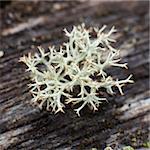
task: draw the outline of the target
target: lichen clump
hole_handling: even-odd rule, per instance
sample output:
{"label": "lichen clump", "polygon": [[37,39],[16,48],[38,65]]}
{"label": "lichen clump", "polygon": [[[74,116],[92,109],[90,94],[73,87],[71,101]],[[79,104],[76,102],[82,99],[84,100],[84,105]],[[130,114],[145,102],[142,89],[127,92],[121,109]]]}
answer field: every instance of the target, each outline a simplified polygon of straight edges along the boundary
{"label": "lichen clump", "polygon": [[[125,83],[132,83],[131,74],[127,79],[121,80],[115,79],[114,80],[112,76],[108,75],[107,70],[111,67],[120,67],[127,68],[127,63],[123,64],[119,63],[120,59],[118,59],[119,54],[119,50],[118,50],[111,46],[111,43],[116,41],[112,37],[112,33],[116,32],[113,26],[109,32],[104,32],[106,26],[103,26],[101,29],[97,28],[92,28],[86,29],[84,24],[83,24],[79,26],[74,26],[71,32],[69,32],[64,28],[65,34],[69,40],[61,46],[57,51],[55,47],[50,47],[46,52],[42,47],[38,47],[40,53],[35,53],[34,55],[28,54],[28,56],[24,56],[19,60],[25,63],[28,67],[27,71],[29,71],[31,76],[32,82],[29,86],[30,86],[33,97],[32,101],[38,104],[39,107],[42,108],[46,105],[46,109],[52,111],[56,113],[60,111],[64,112],[64,106],[70,103],[77,104],[78,108],[75,110],[78,115],[80,115],[80,110],[87,105],[88,106],[95,111],[97,110],[100,104],[107,99],[103,97],[98,94],[100,89],[101,88],[106,89],[106,92],[110,94],[114,94],[113,87],[116,86],[119,90],[121,94],[123,94],[122,87]],[[78,86],[79,87],[79,91],[75,96],[72,91]]]}

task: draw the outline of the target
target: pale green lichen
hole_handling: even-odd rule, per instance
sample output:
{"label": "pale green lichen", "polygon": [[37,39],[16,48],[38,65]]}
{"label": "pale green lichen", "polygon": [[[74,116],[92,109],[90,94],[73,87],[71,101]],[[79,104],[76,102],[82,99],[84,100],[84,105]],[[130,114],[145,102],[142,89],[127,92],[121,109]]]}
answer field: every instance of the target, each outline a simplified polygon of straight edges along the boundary
{"label": "pale green lichen", "polygon": [[[108,145],[105,149],[104,147],[104,150],[134,150],[134,148],[130,146],[125,146],[121,148],[117,148],[113,149],[109,146]],[[97,148],[93,148],[90,150],[99,150]]]}
{"label": "pale green lichen", "polygon": [[4,53],[4,51],[0,51],[0,57],[3,57]]}
{"label": "pale green lichen", "polygon": [[123,147],[123,150],[134,150],[134,148],[130,146],[127,146]]}
{"label": "pale green lichen", "polygon": [[[77,104],[81,105],[75,110],[78,115],[80,115],[80,111],[84,106],[88,105],[93,111],[97,110],[99,106],[102,101],[106,100],[106,97],[102,97],[98,95],[98,90],[104,87],[109,94],[114,94],[112,87],[116,86],[119,90],[123,96],[122,86],[127,83],[133,83],[131,79],[131,75],[126,79],[123,80],[113,79],[113,77],[107,74],[107,71],[111,66],[127,68],[127,63],[123,64],[119,63],[120,59],[118,59],[119,51],[111,46],[111,43],[116,41],[112,37],[112,33],[117,31],[113,28],[108,32],[104,32],[105,26],[100,29],[96,28],[92,28],[86,29],[84,24],[83,24],[79,26],[74,26],[72,31],[70,32],[64,29],[66,35],[69,39],[69,41],[65,43],[57,50],[53,47],[49,47],[48,51],[46,51],[42,48],[38,47],[40,53],[36,53],[32,56],[30,52],[28,55],[21,58],[20,61],[24,62],[28,67],[27,71],[29,71],[31,75],[32,83],[28,86],[30,86],[33,97],[32,101],[39,104],[39,107],[42,108],[44,103],[46,104],[46,109],[52,111],[56,113],[60,111],[64,112],[63,108],[69,103]],[[71,93],[76,86],[80,86],[80,90],[78,94],[74,97]],[[95,37],[91,37],[92,32],[96,34]],[[64,103],[62,99],[63,95],[66,99]],[[94,77],[99,79],[97,80],[93,79]]]}

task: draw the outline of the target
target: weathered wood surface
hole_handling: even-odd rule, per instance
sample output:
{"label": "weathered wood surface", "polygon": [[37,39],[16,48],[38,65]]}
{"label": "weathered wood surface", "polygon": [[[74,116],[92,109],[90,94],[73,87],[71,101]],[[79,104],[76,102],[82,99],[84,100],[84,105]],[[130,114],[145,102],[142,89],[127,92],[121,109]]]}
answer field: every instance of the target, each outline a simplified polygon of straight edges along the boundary
{"label": "weathered wood surface", "polygon": [[[90,149],[94,147],[102,149],[107,145],[117,146],[126,145],[130,145],[136,148],[142,148],[144,143],[148,141],[150,114],[149,75],[149,47],[148,24],[149,20],[148,13],[148,1],[120,2],[113,3],[109,2],[104,3],[97,1],[89,2],[63,2],[58,5],[58,3],[42,2],[14,2],[0,10],[1,15],[0,18],[0,50],[4,50],[4,56],[0,60],[0,149],[17,150],[23,149],[27,150],[34,149],[68,149],[66,150],[75,149]],[[31,97],[27,85],[29,81],[23,64],[18,63],[19,57],[31,51],[35,51],[38,44],[46,47],[51,44],[60,44],[65,40],[61,30],[65,27],[69,29],[72,25],[84,22],[89,26],[97,26],[101,27],[105,23],[109,28],[115,25],[118,30],[116,37],[118,41],[117,46],[122,48],[121,52],[122,62],[128,62],[129,70],[114,69],[109,72],[120,78],[124,78],[133,73],[135,84],[128,85],[124,88],[125,96],[118,95],[109,98],[109,103],[102,105],[98,112],[93,113],[85,108],[81,113],[81,117],[78,117],[71,108],[67,108],[66,113],[53,115],[48,112],[40,110],[30,104]]]}

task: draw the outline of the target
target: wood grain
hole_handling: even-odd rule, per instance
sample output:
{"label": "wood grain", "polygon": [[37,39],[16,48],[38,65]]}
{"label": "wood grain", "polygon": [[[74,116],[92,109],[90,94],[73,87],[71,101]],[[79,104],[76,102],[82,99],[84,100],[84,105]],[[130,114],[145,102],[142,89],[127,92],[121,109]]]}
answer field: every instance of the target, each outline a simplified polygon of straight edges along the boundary
{"label": "wood grain", "polygon": [[[31,2],[29,13],[25,12],[27,6],[26,2],[15,2],[0,10],[1,15],[0,45],[0,49],[4,51],[4,56],[0,58],[0,145],[0,149],[17,150],[23,149],[28,150],[32,149],[45,150],[51,149],[66,150],[75,149],[87,150],[95,147],[101,150],[107,145],[114,147],[126,145],[130,145],[136,148],[142,148],[144,143],[148,141],[150,114],[149,72],[149,41],[148,24],[149,20],[148,13],[148,1],[122,2],[102,2],[98,1],[90,2],[85,1],[83,2],[65,2],[61,3],[43,2]],[[27,85],[30,81],[28,75],[25,71],[25,66],[17,61],[19,58],[30,51],[35,52],[36,46],[41,45],[45,48],[52,44],[58,45],[66,40],[62,31],[63,28],[71,28],[71,26],[85,21],[87,26],[101,26],[105,23],[110,29],[114,24],[118,30],[115,37],[118,42],[116,46],[122,48],[121,52],[122,62],[128,62],[129,69],[125,70],[114,68],[107,71],[119,78],[126,78],[129,74],[133,74],[135,84],[127,85],[124,89],[125,96],[120,96],[116,90],[116,96],[108,97],[110,103],[103,103],[98,112],[93,113],[86,108],[81,112],[81,118],[75,114],[70,105],[66,110],[65,114],[58,114],[54,115],[31,105],[31,96]],[[46,18],[45,21],[31,24],[33,18],[37,20],[40,18]],[[17,20],[17,15],[21,16],[21,20]],[[17,14],[12,16],[8,13]],[[26,5],[23,10],[22,5]]]}

